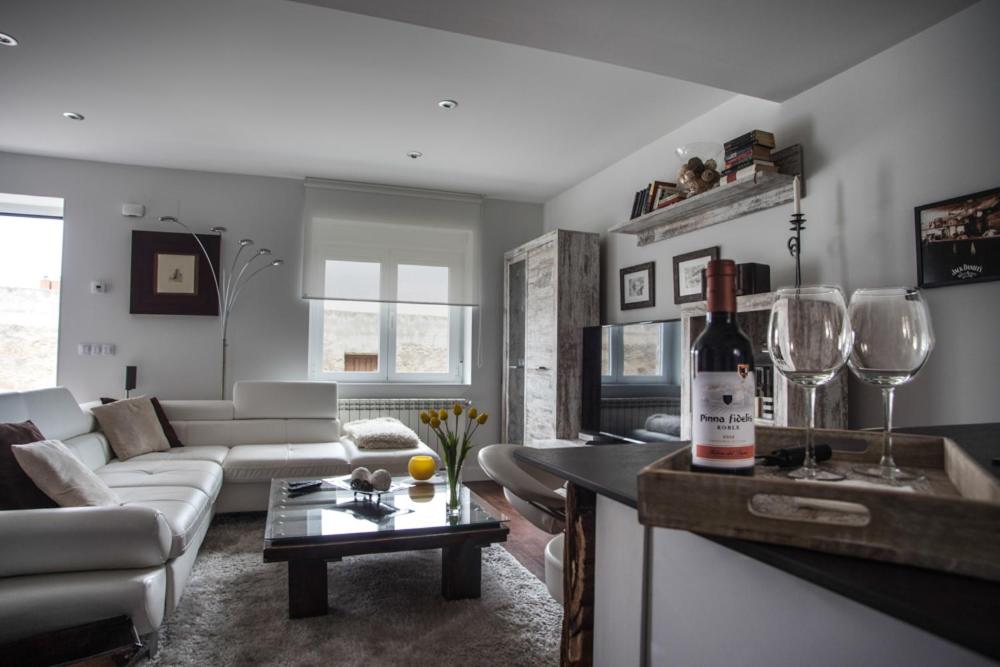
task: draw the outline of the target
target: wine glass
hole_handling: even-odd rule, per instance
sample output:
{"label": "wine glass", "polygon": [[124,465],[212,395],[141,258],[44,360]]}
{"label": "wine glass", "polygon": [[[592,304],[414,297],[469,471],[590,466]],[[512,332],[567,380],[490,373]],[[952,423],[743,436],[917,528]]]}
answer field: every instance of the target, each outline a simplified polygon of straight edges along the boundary
{"label": "wine glass", "polygon": [[884,423],[881,461],[878,465],[859,466],[854,469],[858,473],[891,481],[905,481],[919,479],[921,474],[897,468],[892,455],[892,412],[895,387],[911,381],[926,362],[934,346],[934,340],[929,311],[919,289],[906,287],[859,289],[853,293],[848,311],[855,338],[848,365],[855,375],[863,382],[880,388],[882,392]]}
{"label": "wine glass", "polygon": [[817,467],[814,450],[816,387],[830,383],[845,364],[852,348],[852,334],[843,293],[839,287],[821,285],[779,289],[771,309],[768,334],[768,348],[775,366],[786,379],[803,387],[806,392],[809,416],[806,437],[806,453],[803,466],[787,474],[790,478],[817,481],[838,481],[844,479],[844,475]]}

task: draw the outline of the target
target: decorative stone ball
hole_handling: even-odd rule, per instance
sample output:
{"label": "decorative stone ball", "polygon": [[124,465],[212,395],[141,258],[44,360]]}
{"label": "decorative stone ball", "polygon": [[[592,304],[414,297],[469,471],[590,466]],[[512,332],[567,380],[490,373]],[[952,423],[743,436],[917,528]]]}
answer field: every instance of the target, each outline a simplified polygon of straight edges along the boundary
{"label": "decorative stone ball", "polygon": [[392,480],[391,474],[386,469],[378,469],[371,474],[371,483],[376,491],[386,491],[390,488]]}
{"label": "decorative stone ball", "polygon": [[372,474],[368,468],[364,467],[358,467],[352,471],[351,476],[351,481],[360,480],[371,482]]}
{"label": "decorative stone ball", "polygon": [[374,486],[370,481],[362,479],[353,479],[350,483],[351,489],[357,491],[370,492],[374,490]]}

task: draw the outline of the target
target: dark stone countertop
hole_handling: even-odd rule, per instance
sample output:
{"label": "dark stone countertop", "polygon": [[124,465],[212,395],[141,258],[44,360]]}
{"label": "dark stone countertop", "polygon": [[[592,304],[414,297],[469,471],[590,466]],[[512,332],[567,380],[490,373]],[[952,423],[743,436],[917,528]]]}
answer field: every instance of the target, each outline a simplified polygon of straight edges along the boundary
{"label": "dark stone countertop", "polygon": [[[1000,661],[1000,583],[907,566],[744,540],[705,536],[713,541],[916,626]],[[524,448],[516,453],[516,457],[590,490],[632,507],[637,506],[637,475],[642,468],[688,443],[631,444],[545,449]],[[907,428],[898,431],[950,437],[985,468],[1000,478],[1000,466],[992,465],[992,460],[1000,456],[1000,423]]]}

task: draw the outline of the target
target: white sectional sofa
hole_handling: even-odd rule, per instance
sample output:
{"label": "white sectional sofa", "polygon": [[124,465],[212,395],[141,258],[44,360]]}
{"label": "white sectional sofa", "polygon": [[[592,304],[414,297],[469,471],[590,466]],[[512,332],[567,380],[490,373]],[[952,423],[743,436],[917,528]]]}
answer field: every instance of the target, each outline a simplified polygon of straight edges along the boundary
{"label": "white sectional sofa", "polygon": [[62,440],[82,461],[108,483],[123,501],[122,507],[36,509],[0,511],[0,642],[116,615],[130,615],[139,632],[155,642],[156,631],[179,602],[201,544],[215,512],[266,511],[270,481],[274,477],[343,475],[358,465],[387,468],[394,475],[405,474],[409,458],[416,454],[437,455],[428,446],[395,450],[362,450],[340,436],[336,384],[300,382],[236,382],[232,401],[160,401],[183,446],[118,461],[88,411],[64,387],[0,395],[0,422],[33,421],[46,438]]}

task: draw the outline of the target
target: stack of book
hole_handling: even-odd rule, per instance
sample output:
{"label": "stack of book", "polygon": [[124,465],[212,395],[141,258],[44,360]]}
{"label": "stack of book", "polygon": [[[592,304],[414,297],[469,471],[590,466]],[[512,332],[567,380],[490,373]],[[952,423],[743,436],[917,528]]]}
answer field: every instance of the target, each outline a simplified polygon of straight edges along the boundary
{"label": "stack of book", "polygon": [[731,183],[748,179],[754,179],[758,173],[767,171],[776,172],[777,168],[775,164],[771,159],[771,151],[775,146],[775,141],[773,133],[758,130],[754,130],[724,143],[725,157],[725,162],[721,181],[725,183]]}
{"label": "stack of book", "polygon": [[684,195],[674,183],[665,181],[652,181],[645,188],[635,193],[630,219],[634,219],[662,207],[667,206],[683,199]]}

